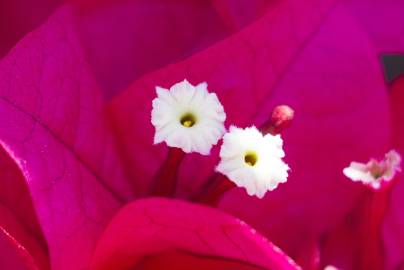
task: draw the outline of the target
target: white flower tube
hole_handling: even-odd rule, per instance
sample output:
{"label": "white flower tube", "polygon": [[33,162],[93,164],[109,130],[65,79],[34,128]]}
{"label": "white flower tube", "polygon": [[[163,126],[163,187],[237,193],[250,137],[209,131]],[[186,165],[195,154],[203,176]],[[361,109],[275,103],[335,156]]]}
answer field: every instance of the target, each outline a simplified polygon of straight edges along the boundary
{"label": "white flower tube", "polygon": [[169,89],[165,89],[160,87],[156,87],[157,97],[153,101],[153,107],[151,115],[151,121],[156,130],[154,140],[154,144],[165,142],[168,146],[180,148],[186,153],[195,152],[205,155],[209,154],[212,146],[216,144],[223,135],[225,131],[224,123],[226,116],[223,107],[217,98],[216,94],[208,92],[206,83],[202,83],[194,86],[185,80],[174,85]]}
{"label": "white flower tube", "polygon": [[285,154],[282,148],[283,141],[279,135],[266,134],[265,136],[255,127],[243,129],[232,126],[229,132],[224,135],[223,142],[220,153],[221,160],[216,170],[225,175],[239,187],[244,187],[249,195],[255,195],[260,198],[264,196],[266,192],[275,189],[279,184],[287,181],[289,167],[282,160]]}

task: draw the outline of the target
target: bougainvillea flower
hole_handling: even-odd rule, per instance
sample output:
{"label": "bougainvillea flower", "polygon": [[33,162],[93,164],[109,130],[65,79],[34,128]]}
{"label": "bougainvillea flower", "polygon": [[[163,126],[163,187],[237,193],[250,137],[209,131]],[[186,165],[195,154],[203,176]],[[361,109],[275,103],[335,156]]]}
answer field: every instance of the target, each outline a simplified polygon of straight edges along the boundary
{"label": "bougainvillea flower", "polygon": [[353,181],[358,181],[370,186],[375,189],[381,188],[383,184],[388,184],[394,177],[397,172],[401,171],[401,157],[394,149],[385,154],[385,158],[383,160],[379,161],[372,159],[366,163],[354,162],[350,163],[349,167],[344,168],[343,172],[345,176],[346,176]]}
{"label": "bougainvillea flower", "polygon": [[239,187],[244,187],[249,195],[255,195],[261,199],[268,190],[273,190],[281,183],[286,182],[289,168],[282,160],[285,154],[282,148],[283,142],[280,135],[275,135],[269,134],[263,135],[255,126],[243,129],[231,126],[229,132],[224,135],[220,153],[220,162],[216,168],[217,171],[225,175]]}
{"label": "bougainvillea flower", "polygon": [[[338,227],[361,200],[364,191],[361,186],[346,180],[341,171],[351,160],[365,160],[382,154],[391,147],[390,106],[377,54],[380,50],[349,4],[325,0],[240,1],[237,5],[229,1],[76,1],[72,4],[81,8],[80,14],[69,8],[60,9],[38,28],[27,35],[10,51],[11,41],[2,50],[8,54],[0,61],[0,136],[2,169],[0,181],[1,198],[0,227],[1,267],[40,269],[109,269],[113,267],[140,267],[156,270],[169,264],[183,270],[197,264],[203,269],[299,269],[291,257],[305,269],[348,269],[353,255],[348,247],[354,245],[351,227]],[[150,121],[151,106],[156,86],[168,88],[185,77],[194,85],[206,81],[210,89],[214,89],[226,112],[228,122],[240,127],[259,126],[270,118],[272,107],[287,103],[297,111],[294,123],[282,136],[285,142],[286,162],[292,168],[288,181],[261,199],[248,196],[244,190],[236,188],[225,194],[217,210],[186,201],[211,178],[219,161],[219,147],[213,147],[210,156],[191,154],[184,156],[178,174],[177,199],[137,199],[150,194],[150,187],[167,154],[165,144],[153,145],[154,128]],[[386,269],[397,269],[403,260],[401,218],[398,206],[402,199],[393,193],[393,205],[385,227]]]}
{"label": "bougainvillea flower", "polygon": [[[281,1],[276,5],[268,5],[264,15],[225,39],[187,58],[145,75],[134,81],[129,88],[113,99],[110,107],[111,117],[122,154],[133,178],[142,177],[142,181],[134,181],[135,189],[139,195],[145,195],[155,174],[165,157],[165,147],[155,147],[152,143],[154,130],[152,125],[144,126],[150,112],[149,105],[155,96],[154,88],[157,84],[167,88],[186,77],[193,85],[205,80],[211,89],[215,90],[226,111],[227,122],[240,127],[259,126],[267,120],[273,107],[279,104],[290,104],[295,110],[297,115],[294,124],[284,133],[286,163],[293,169],[287,182],[262,200],[250,198],[241,190],[235,189],[222,199],[221,208],[241,218],[267,236],[296,258],[306,244],[319,237],[333,226],[352,208],[358,195],[362,190],[345,179],[341,171],[351,160],[365,160],[372,156],[384,153],[389,146],[390,124],[389,119],[388,98],[377,57],[366,34],[343,6],[327,2],[317,2]],[[179,173],[178,196],[186,197],[195,192],[210,178],[214,167],[219,161],[213,148],[210,158],[191,155],[186,157]],[[370,133],[366,130],[375,123],[381,126]],[[336,197],[344,199],[335,203]],[[365,78],[362,74],[373,74]],[[138,127],[142,127],[142,132],[138,133]]]}
{"label": "bougainvillea flower", "polygon": [[[129,182],[125,176],[121,161],[113,143],[111,134],[102,112],[103,104],[96,84],[87,65],[74,28],[72,10],[66,7],[60,10],[45,24],[22,40],[0,63],[1,114],[3,118],[1,129],[1,138],[3,165],[1,185],[2,199],[14,219],[7,218],[6,212],[1,212],[2,234],[1,242],[21,260],[14,263],[12,255],[4,268],[13,265],[24,265],[30,269],[64,269],[79,269],[88,268],[97,242],[106,225],[121,206],[133,198]],[[266,241],[253,230],[239,221],[217,211],[212,213],[202,208],[197,215],[208,222],[211,214],[217,222],[223,221],[223,226],[229,225],[229,232],[223,231],[223,239],[228,241],[227,245],[235,245],[234,251],[206,250],[193,251],[207,257],[207,263],[212,264],[217,260],[208,256],[222,255],[218,261],[235,260],[230,265],[241,265],[242,269],[257,268],[253,265],[279,265],[283,269],[297,269],[296,265],[276,247]],[[238,250],[239,246],[250,245],[266,256],[251,260]],[[212,245],[222,249],[226,247],[217,235],[212,235]],[[195,212],[194,206],[182,206],[189,212]],[[174,203],[172,210],[178,210],[178,205]],[[219,224],[215,233],[221,233]],[[197,248],[198,243],[189,243]],[[21,192],[17,184],[22,183]],[[40,225],[35,226],[37,218]],[[270,261],[263,262],[264,257]],[[140,218],[133,221],[140,222]]]}
{"label": "bougainvillea flower", "polygon": [[157,97],[153,101],[153,108],[151,114],[151,122],[155,126],[156,130],[154,138],[154,143],[166,142],[167,146],[181,148],[185,153],[196,152],[204,155],[208,155],[213,145],[217,144],[225,131],[224,123],[226,116],[223,107],[215,94],[208,92],[206,83],[201,83],[196,86],[191,85],[188,81],[185,80],[172,86],[170,90],[156,87]]}

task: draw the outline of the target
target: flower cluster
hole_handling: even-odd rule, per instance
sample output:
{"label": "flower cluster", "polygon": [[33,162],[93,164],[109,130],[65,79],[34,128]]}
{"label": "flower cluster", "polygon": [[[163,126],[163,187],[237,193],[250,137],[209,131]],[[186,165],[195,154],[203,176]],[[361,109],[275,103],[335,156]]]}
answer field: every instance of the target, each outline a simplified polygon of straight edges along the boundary
{"label": "flower cluster", "polygon": [[[171,148],[167,159],[156,176],[155,190],[154,195],[171,197],[175,193],[176,180],[176,172],[185,153],[197,152],[203,155],[209,155],[211,149],[221,138],[220,161],[216,168],[217,175],[212,180],[207,182],[206,190],[201,192],[197,198],[198,202],[216,205],[226,191],[236,186],[245,188],[248,195],[263,198],[267,191],[273,191],[279,184],[287,181],[289,167],[283,160],[285,153],[283,149],[283,141],[280,134],[283,130],[290,126],[295,112],[289,107],[284,105],[278,106],[273,110],[270,120],[259,128],[254,126],[242,128],[231,125],[227,132],[224,125],[226,117],[223,107],[216,94],[208,92],[207,83],[202,83],[195,86],[184,80],[167,89],[156,87],[157,96],[152,103],[151,121],[155,128],[154,144],[164,142]],[[366,204],[353,215],[366,216],[365,221],[356,228],[365,235],[360,234],[358,242],[362,251],[354,262],[359,269],[382,269],[383,260],[378,242],[379,230],[382,225],[383,218],[387,211],[387,196],[396,172],[400,171],[401,156],[394,150],[390,150],[385,156],[383,160],[379,161],[372,159],[367,163],[351,162],[350,166],[342,170],[343,174],[353,181],[362,183],[372,189]],[[333,270],[338,268],[330,265],[323,268]]]}
{"label": "flower cluster", "polygon": [[[223,107],[215,93],[209,93],[207,89],[207,83],[201,83],[195,86],[184,80],[167,89],[156,87],[157,96],[153,101],[153,107],[150,120],[156,129],[154,143],[165,142],[168,146],[179,148],[186,153],[195,152],[205,155],[209,154],[211,149],[222,137],[225,132],[224,122],[226,117]],[[289,168],[282,159],[286,155],[282,149],[283,141],[279,134],[274,135],[270,133],[264,134],[254,126],[245,129],[231,126],[229,131],[224,135],[220,153],[221,161],[215,170],[225,175],[239,187],[244,187],[249,195],[255,195],[261,199],[266,192],[275,189],[279,183],[286,182]],[[276,111],[277,115],[284,118],[282,114]],[[281,125],[277,120],[276,125]]]}

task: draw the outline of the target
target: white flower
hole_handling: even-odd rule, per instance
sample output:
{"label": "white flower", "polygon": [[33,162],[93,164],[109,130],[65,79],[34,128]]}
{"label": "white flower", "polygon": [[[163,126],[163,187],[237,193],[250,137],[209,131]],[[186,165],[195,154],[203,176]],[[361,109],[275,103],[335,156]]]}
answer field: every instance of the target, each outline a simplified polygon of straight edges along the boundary
{"label": "white flower", "polygon": [[401,171],[400,170],[401,157],[396,151],[392,150],[385,154],[384,160],[378,161],[372,158],[367,164],[356,162],[351,162],[349,167],[345,168],[343,171],[344,175],[349,178],[353,181],[359,181],[376,189],[380,188],[383,182],[388,182],[393,179],[397,171]]}
{"label": "white flower", "polygon": [[255,127],[243,129],[232,126],[229,132],[224,135],[223,142],[220,153],[221,160],[216,170],[225,175],[239,187],[244,187],[249,195],[255,195],[261,199],[269,189],[270,191],[276,188],[279,183],[286,182],[289,168],[282,160],[285,154],[282,148],[283,142],[279,134],[275,136],[270,134],[263,136],[261,132]]}
{"label": "white flower", "polygon": [[216,144],[223,135],[225,131],[224,123],[226,116],[223,107],[215,94],[207,92],[207,83],[202,83],[194,86],[185,80],[172,86],[169,90],[160,87],[156,87],[157,97],[153,101],[153,107],[151,115],[151,121],[156,130],[154,140],[154,144],[165,142],[168,146],[180,148],[186,153],[195,152],[205,155],[209,154],[212,146]]}

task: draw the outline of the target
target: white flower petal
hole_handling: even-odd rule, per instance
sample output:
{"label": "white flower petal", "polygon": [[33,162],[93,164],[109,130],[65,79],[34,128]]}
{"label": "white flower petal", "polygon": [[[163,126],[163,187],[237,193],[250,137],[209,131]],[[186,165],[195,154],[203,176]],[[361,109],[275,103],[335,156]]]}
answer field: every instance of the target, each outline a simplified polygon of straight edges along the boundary
{"label": "white flower petal", "polygon": [[[262,198],[268,190],[273,190],[281,183],[286,182],[289,168],[282,160],[284,153],[282,146],[282,138],[278,135],[274,136],[270,134],[263,136],[257,128],[253,127],[243,129],[231,126],[229,132],[224,135],[223,142],[220,153],[221,161],[215,170],[225,175],[239,187],[244,187],[249,195],[253,195]],[[251,158],[250,164],[247,163],[246,158],[249,154]]]}
{"label": "white flower petal", "polygon": [[379,161],[372,159],[368,163],[351,162],[349,167],[343,169],[344,175],[353,181],[358,181],[370,186],[376,189],[380,188],[383,182],[387,182],[393,179],[396,173],[401,170],[400,165],[401,161],[401,157],[394,149],[385,154],[385,158],[383,160]]}
{"label": "white flower petal", "polygon": [[[156,87],[157,97],[153,101],[152,105],[151,122],[154,126],[156,131],[155,134],[154,143],[158,143],[165,142],[168,146],[180,148],[186,153],[195,152],[205,155],[209,154],[212,146],[216,144],[225,132],[224,123],[226,116],[223,107],[217,98],[216,94],[207,92],[207,83],[200,83],[195,87],[186,80],[172,86],[169,90],[160,87]],[[181,123],[185,117],[189,117],[187,124]]]}
{"label": "white flower petal", "polygon": [[[355,163],[357,162],[351,162],[351,163],[350,167],[344,168],[343,171],[344,175],[349,178],[353,181],[361,181],[365,183],[369,183],[373,181],[374,177],[367,171],[366,166],[365,164]],[[356,165],[362,165],[360,166],[354,166]]]}

